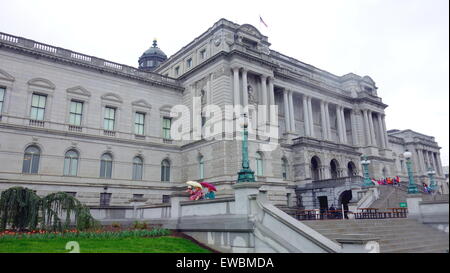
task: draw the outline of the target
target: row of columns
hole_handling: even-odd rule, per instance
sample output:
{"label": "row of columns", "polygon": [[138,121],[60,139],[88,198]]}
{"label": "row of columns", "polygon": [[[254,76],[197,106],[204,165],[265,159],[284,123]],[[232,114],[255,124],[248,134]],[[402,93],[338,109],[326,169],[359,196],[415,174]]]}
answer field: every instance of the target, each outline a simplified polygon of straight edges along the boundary
{"label": "row of columns", "polygon": [[[286,89],[283,90],[284,107],[286,127],[286,132],[296,132],[293,103],[293,91]],[[312,107],[312,97],[304,94],[302,99],[304,122],[304,130],[306,136],[315,137],[313,114]],[[329,102],[320,99],[321,127],[322,125],[322,135],[324,139],[331,140],[332,138],[329,109]],[[340,142],[344,143],[348,143],[344,111],[344,107],[338,105],[336,113],[337,117],[337,129]],[[353,143],[356,143],[356,134],[351,134],[354,136]],[[355,127],[352,125],[352,132],[355,132]],[[350,118],[354,121],[353,117]]]}
{"label": "row of columns", "polygon": [[428,168],[433,168],[431,169],[435,170],[438,175],[442,175],[443,171],[442,172],[442,167],[440,159],[440,154],[435,152],[424,149],[416,149],[416,151],[418,155],[418,171],[424,174],[428,171]]}
{"label": "row of columns", "polygon": [[364,109],[363,111],[364,129],[365,133],[366,145],[371,146],[377,146],[377,141],[374,123],[374,115],[376,119],[378,124],[378,132],[380,140],[380,143],[378,143],[382,148],[388,148],[388,140],[385,121],[385,115],[380,113],[375,113],[368,109]]}
{"label": "row of columns", "polygon": [[[363,112],[364,127],[366,142],[367,146],[376,146],[377,144],[374,121],[375,116],[378,127],[380,139],[379,145],[383,148],[388,148],[388,141],[384,114],[371,112],[373,111],[366,109]],[[241,105],[240,84],[240,71],[242,71],[242,87],[243,97],[242,106],[245,107],[249,105],[248,96],[248,70],[242,67],[233,67],[233,87],[234,91],[233,95],[234,105]],[[283,94],[286,131],[293,134],[296,130],[293,97],[294,92],[292,90],[284,89]],[[272,77],[265,75],[260,75],[261,85],[261,104],[266,106],[275,105],[274,85]],[[312,97],[307,95],[303,94],[303,101],[304,127],[306,136],[315,137],[312,104]],[[332,140],[329,109],[329,102],[321,100],[320,105],[322,132],[323,138],[327,140]],[[341,143],[348,143],[345,116],[345,107],[338,105],[336,106],[337,126],[337,134]],[[350,119],[352,135],[352,143],[357,145],[355,114],[353,110],[350,111]],[[277,113],[269,113],[269,108],[266,108],[270,121],[277,119]]]}
{"label": "row of columns", "polygon": [[[248,70],[242,67],[233,67],[233,101],[235,106],[240,105],[246,108],[249,104],[248,97]],[[276,113],[270,113],[269,105],[275,105],[275,99],[274,90],[273,77],[265,75],[260,75],[261,91],[261,105],[264,105],[268,114],[269,121],[273,121],[276,117],[277,119]],[[243,98],[241,104],[240,97],[241,89],[239,85],[240,83],[240,71],[242,71],[242,86]]]}

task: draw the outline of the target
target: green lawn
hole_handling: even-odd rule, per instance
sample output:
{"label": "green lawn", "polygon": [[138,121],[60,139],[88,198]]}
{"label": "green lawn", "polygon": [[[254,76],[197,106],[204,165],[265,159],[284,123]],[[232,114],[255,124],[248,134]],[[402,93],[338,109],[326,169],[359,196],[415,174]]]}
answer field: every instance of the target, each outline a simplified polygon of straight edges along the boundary
{"label": "green lawn", "polygon": [[160,237],[134,237],[115,239],[66,239],[62,238],[50,239],[6,239],[0,240],[0,253],[66,253],[70,251],[65,248],[67,242],[72,241],[78,242],[80,249],[80,253],[208,253],[211,252],[186,239],[172,236],[162,236]]}

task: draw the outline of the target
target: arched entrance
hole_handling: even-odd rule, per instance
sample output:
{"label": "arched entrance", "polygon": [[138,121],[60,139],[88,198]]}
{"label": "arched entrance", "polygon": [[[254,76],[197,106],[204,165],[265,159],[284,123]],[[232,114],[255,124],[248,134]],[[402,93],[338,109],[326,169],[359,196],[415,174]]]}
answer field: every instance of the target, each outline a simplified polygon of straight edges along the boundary
{"label": "arched entrance", "polygon": [[313,181],[319,180],[320,178],[319,168],[320,166],[320,160],[317,156],[313,156],[315,157],[312,157],[310,166],[311,170],[311,177]]}
{"label": "arched entrance", "polygon": [[331,178],[333,179],[337,179],[339,175],[338,176],[338,172],[339,164],[336,159],[332,159],[334,160],[331,160],[330,164],[330,168]]}
{"label": "arched entrance", "polygon": [[349,177],[356,176],[357,172],[356,165],[355,166],[354,162],[350,161],[349,163],[348,161],[347,168],[347,176]]}

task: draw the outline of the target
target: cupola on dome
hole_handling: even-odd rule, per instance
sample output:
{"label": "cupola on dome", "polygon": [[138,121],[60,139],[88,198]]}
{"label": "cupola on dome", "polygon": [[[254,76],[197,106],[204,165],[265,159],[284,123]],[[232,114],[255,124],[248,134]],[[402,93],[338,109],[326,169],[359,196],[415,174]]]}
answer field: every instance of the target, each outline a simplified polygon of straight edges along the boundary
{"label": "cupola on dome", "polygon": [[156,38],[153,42],[152,47],[145,51],[139,59],[139,68],[143,70],[152,71],[168,58],[167,57],[165,53],[157,46],[157,41]]}

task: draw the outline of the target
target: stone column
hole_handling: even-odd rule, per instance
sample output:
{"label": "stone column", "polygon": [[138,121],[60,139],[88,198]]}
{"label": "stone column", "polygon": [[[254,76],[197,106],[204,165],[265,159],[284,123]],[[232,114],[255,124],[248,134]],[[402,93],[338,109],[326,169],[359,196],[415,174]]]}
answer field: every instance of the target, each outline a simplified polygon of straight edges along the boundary
{"label": "stone column", "polygon": [[234,93],[234,104],[235,106],[240,105],[240,101],[239,86],[239,67],[234,67],[233,70]]}
{"label": "stone column", "polygon": [[373,120],[373,116],[371,111],[369,109],[368,113],[369,123],[370,129],[371,141],[374,146],[377,146],[377,142],[376,140],[374,127]]}
{"label": "stone column", "polygon": [[323,139],[327,139],[327,130],[325,112],[325,104],[323,100],[321,101],[320,102],[321,118],[322,136]]}
{"label": "stone column", "polygon": [[309,117],[310,133],[311,137],[313,137],[315,136],[314,129],[314,124],[312,108],[312,98],[310,97],[308,97],[308,109]]}
{"label": "stone column", "polygon": [[291,90],[289,90],[289,97],[288,95],[289,101],[290,114],[291,128],[292,132],[296,133],[295,132],[296,128],[295,127],[295,117],[294,113],[293,98],[293,91]]}
{"label": "stone column", "polygon": [[[269,91],[268,89],[269,95],[269,106],[275,105],[275,100],[274,87],[273,80],[275,80],[271,77],[269,77]],[[270,108],[271,110],[270,106],[268,109],[269,113],[269,119],[271,123],[275,122],[275,121],[277,118],[277,113],[275,112],[270,112]]]}
{"label": "stone column", "polygon": [[358,141],[357,133],[356,122],[355,112],[352,108],[350,114],[351,129],[352,133],[352,139],[353,145],[357,145],[359,144]]}
{"label": "stone column", "polygon": [[441,176],[445,175],[443,173],[442,165],[440,157],[440,153],[436,153],[437,164],[439,171],[439,173]]}
{"label": "stone column", "polygon": [[[249,106],[248,105],[248,85],[247,70],[244,68],[242,72],[242,81],[243,103],[243,107]],[[247,113],[248,115],[248,110]]]}
{"label": "stone column", "polygon": [[387,148],[387,146],[385,142],[385,131],[383,129],[383,125],[381,115],[380,113],[377,113],[377,118],[379,127],[379,131],[381,143],[381,145],[383,148]]}
{"label": "stone column", "polygon": [[344,143],[348,143],[346,129],[345,116],[344,107],[341,107],[341,111],[342,125],[342,130]]}
{"label": "stone column", "polygon": [[366,145],[370,146],[371,144],[372,146],[372,141],[370,133],[370,129],[368,117],[368,110],[364,109],[366,110],[363,110],[364,122],[364,128],[366,141]]}
{"label": "stone column", "polygon": [[383,135],[385,140],[386,148],[389,148],[389,143],[387,131],[385,121],[385,115],[383,114],[381,114],[382,124],[383,131]]}
{"label": "stone column", "polygon": [[263,106],[264,104],[264,109],[266,109],[266,122],[267,120],[267,107],[268,103],[267,94],[267,76],[263,75],[261,75],[261,86],[262,102]]}
{"label": "stone column", "polygon": [[286,130],[287,132],[291,132],[291,126],[290,115],[288,95],[288,91],[285,89],[283,89],[283,98],[284,110],[285,124]]}
{"label": "stone column", "polygon": [[337,125],[337,129],[339,138],[339,142],[343,143],[344,141],[342,130],[342,125],[341,110],[341,106],[337,105],[336,107]]}
{"label": "stone column", "polygon": [[436,157],[436,153],[434,152],[433,152],[431,154],[433,162],[434,167],[436,174],[439,174],[439,169]]}
{"label": "stone column", "polygon": [[418,164],[419,166],[418,170],[419,172],[423,172],[424,171],[426,167],[424,166],[426,165],[425,162],[423,155],[423,153],[422,149],[417,149],[418,157],[419,155],[419,160]]}
{"label": "stone column", "polygon": [[307,100],[308,102],[308,97],[305,95],[303,95],[303,104],[304,122],[305,134],[306,136],[310,136],[311,135],[310,133],[309,118],[308,109],[308,105]]}
{"label": "stone column", "polygon": [[325,102],[325,112],[326,118],[327,138],[330,140],[332,140],[331,128],[330,124],[329,109],[329,103],[327,102]]}

